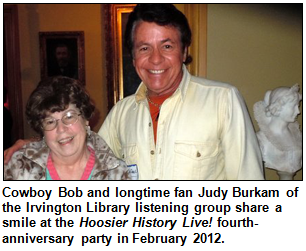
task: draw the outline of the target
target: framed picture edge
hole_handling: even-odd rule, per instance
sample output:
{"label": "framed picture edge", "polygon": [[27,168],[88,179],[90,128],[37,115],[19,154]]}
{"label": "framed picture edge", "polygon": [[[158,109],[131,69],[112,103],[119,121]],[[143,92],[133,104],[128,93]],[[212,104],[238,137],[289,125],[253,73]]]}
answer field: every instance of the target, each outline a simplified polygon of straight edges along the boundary
{"label": "framed picture edge", "polygon": [[109,112],[113,106],[121,99],[124,97],[123,74],[123,55],[122,50],[123,46],[122,21],[122,14],[131,13],[136,5],[137,4],[105,4],[105,18],[106,16],[105,25],[106,57],[107,80],[108,106]]}

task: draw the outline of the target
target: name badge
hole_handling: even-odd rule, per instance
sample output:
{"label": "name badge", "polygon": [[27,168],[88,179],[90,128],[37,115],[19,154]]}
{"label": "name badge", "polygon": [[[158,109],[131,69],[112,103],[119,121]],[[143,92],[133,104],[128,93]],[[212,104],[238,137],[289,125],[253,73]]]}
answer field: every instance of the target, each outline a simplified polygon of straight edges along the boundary
{"label": "name badge", "polygon": [[127,166],[129,175],[130,176],[132,180],[137,180],[139,179],[139,175],[138,168],[136,164],[132,164],[134,165],[129,165]]}

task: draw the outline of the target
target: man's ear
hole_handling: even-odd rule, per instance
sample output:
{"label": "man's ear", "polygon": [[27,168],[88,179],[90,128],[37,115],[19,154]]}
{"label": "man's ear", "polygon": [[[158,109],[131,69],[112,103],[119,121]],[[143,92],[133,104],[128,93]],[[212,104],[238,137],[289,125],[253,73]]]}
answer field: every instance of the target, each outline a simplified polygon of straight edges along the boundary
{"label": "man's ear", "polygon": [[188,50],[188,49],[186,46],[183,53],[183,62],[185,62],[187,58]]}

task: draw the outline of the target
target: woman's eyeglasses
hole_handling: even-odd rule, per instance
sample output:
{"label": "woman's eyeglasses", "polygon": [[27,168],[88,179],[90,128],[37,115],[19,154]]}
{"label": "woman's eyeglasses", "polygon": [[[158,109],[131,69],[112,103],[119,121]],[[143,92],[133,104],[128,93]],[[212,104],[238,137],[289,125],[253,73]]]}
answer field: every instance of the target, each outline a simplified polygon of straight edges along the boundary
{"label": "woman's eyeglasses", "polygon": [[60,119],[65,126],[70,126],[76,123],[78,120],[81,113],[78,114],[77,112],[73,111],[69,111],[65,113],[61,119],[47,118],[42,121],[42,126],[43,130],[48,131],[54,130],[57,127],[58,123],[58,122]]}

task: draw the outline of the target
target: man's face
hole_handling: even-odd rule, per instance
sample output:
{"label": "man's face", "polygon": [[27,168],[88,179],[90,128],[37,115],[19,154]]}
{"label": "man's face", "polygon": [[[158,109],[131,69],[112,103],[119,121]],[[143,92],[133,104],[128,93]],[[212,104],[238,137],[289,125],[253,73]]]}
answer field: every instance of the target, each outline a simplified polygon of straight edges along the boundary
{"label": "man's face", "polygon": [[135,27],[134,36],[133,63],[139,76],[148,89],[149,95],[155,96],[168,94],[175,91],[179,85],[183,75],[182,65],[186,58],[186,53],[187,49],[185,49],[183,54],[180,36],[180,32],[176,28],[169,26],[160,26],[154,23],[142,22]]}
{"label": "man's face", "polygon": [[69,52],[67,47],[57,47],[55,53],[56,57],[59,67],[66,67],[68,65],[69,61]]}

